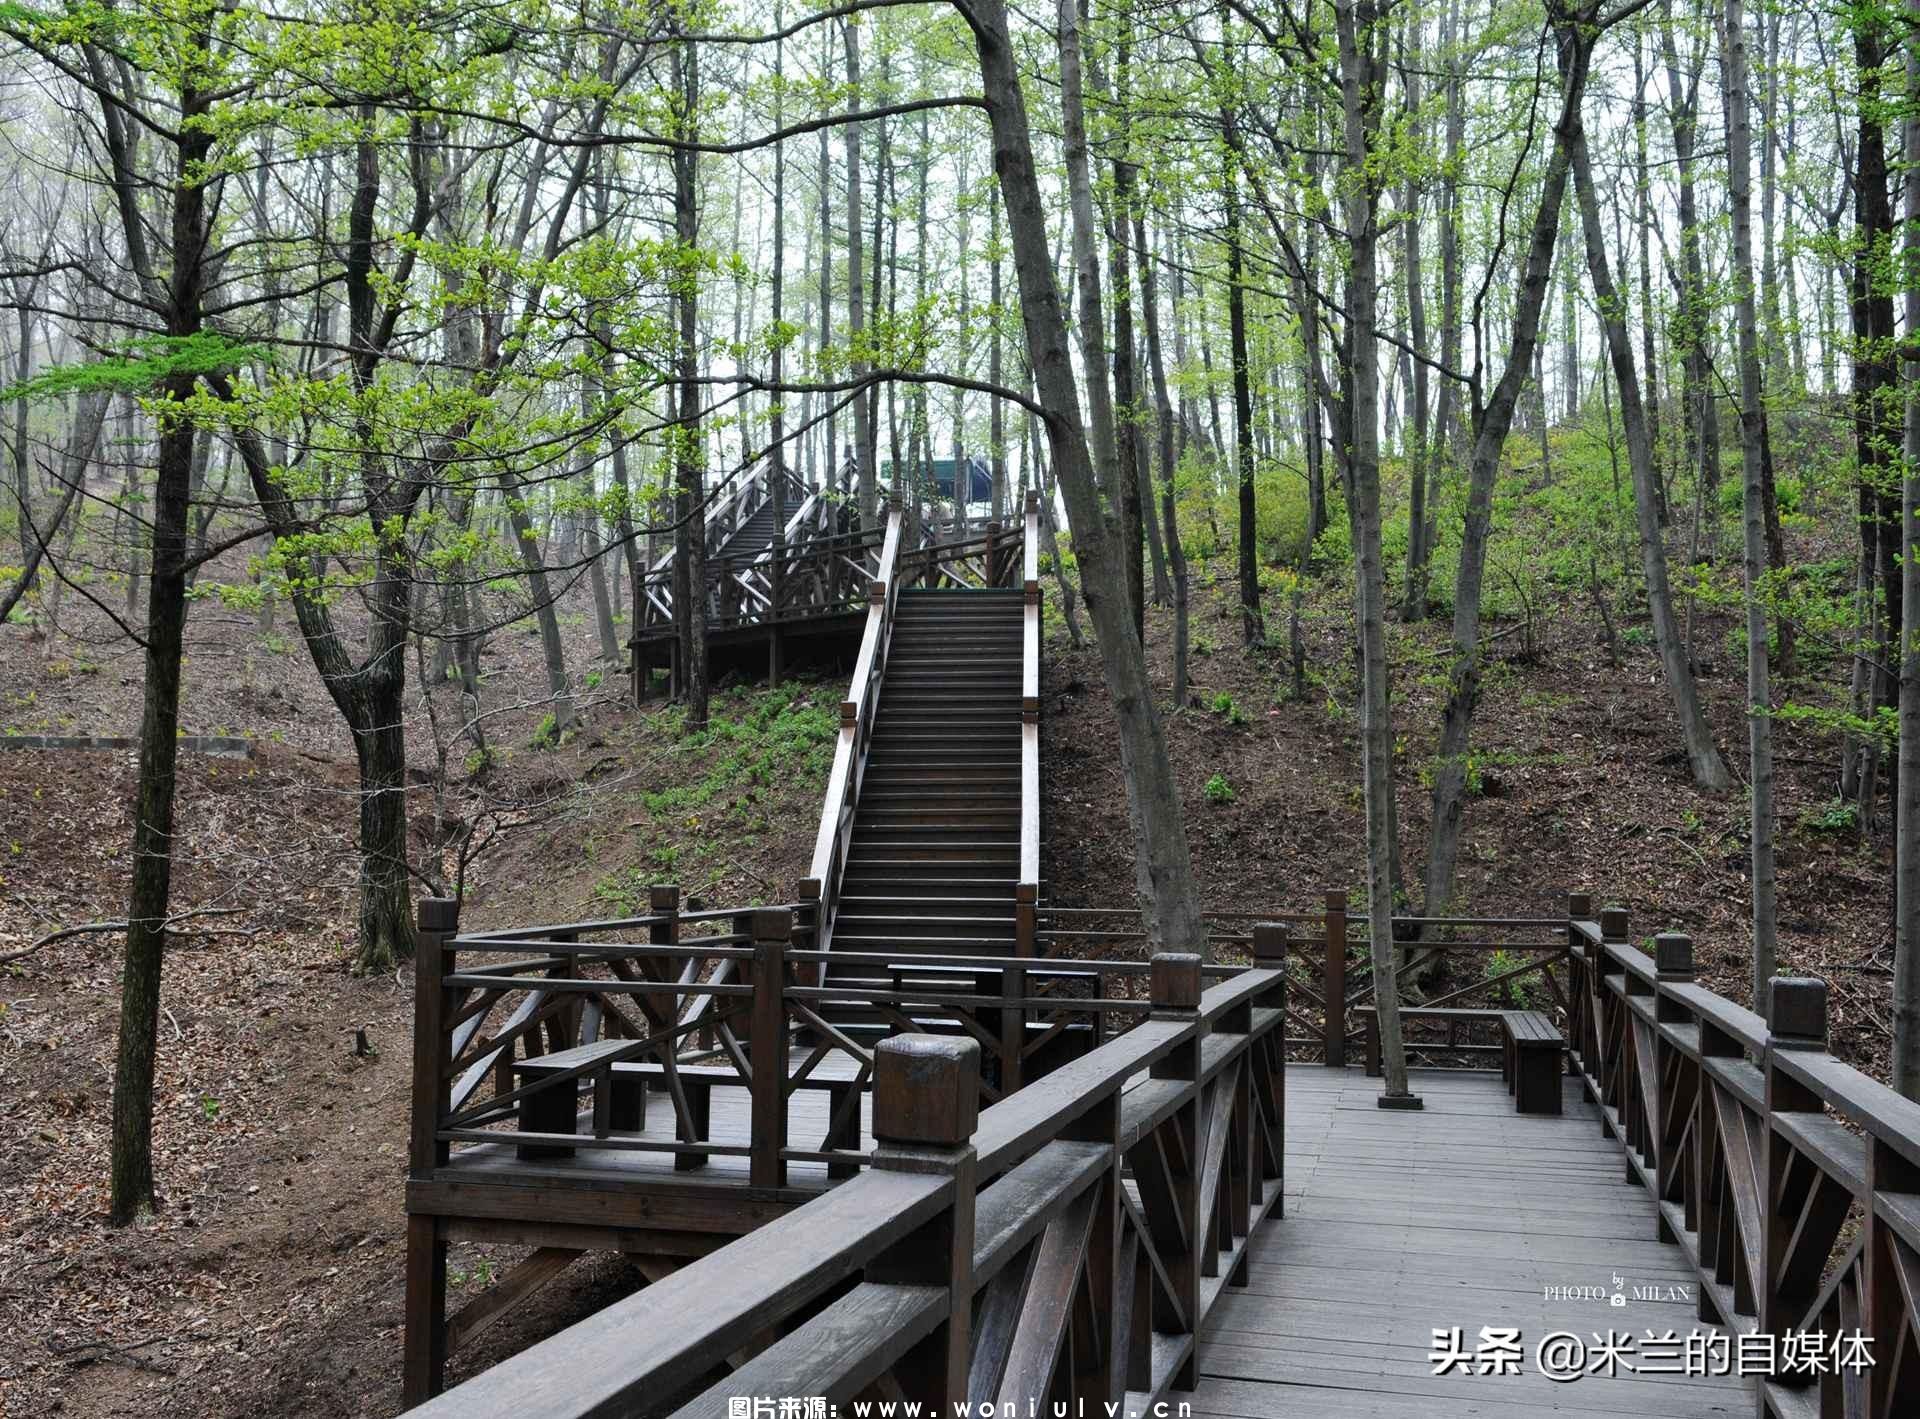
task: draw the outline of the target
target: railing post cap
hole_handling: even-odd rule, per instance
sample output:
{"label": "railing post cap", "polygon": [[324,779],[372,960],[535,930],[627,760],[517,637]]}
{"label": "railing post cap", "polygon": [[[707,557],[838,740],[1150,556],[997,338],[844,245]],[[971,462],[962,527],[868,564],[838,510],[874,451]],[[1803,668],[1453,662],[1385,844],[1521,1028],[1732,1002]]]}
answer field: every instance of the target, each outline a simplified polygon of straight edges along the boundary
{"label": "railing post cap", "polygon": [[1038,511],[1040,504],[1040,493],[1034,489],[1029,489],[1026,494],[1025,501],[1025,506],[1028,511]]}
{"label": "railing post cap", "polygon": [[1150,965],[1151,1004],[1158,1009],[1197,1010],[1201,994],[1201,956],[1191,953],[1158,953],[1152,957]]}
{"label": "railing post cap", "polygon": [[1823,1048],[1827,1039],[1828,984],[1825,980],[1814,977],[1774,976],[1768,983],[1767,1017],[1774,1044],[1792,1048]]}
{"label": "railing post cap", "polygon": [[888,1037],[875,1050],[875,1079],[872,1119],[873,1135],[878,1142],[946,1148],[960,1147],[969,1141],[977,1123],[980,1049],[974,1038],[913,1034]]}
{"label": "railing post cap", "polygon": [[1610,941],[1622,941],[1628,938],[1629,926],[1628,912],[1624,907],[1613,905],[1601,909],[1599,922],[1603,939]]}
{"label": "railing post cap", "polygon": [[677,909],[680,901],[680,887],[676,884],[657,884],[649,887],[649,907],[655,911],[671,911]]}
{"label": "railing post cap", "polygon": [[851,728],[857,722],[859,706],[853,701],[845,700],[840,703],[840,719],[842,728]]}
{"label": "railing post cap", "polygon": [[1569,893],[1568,900],[1568,917],[1574,920],[1586,920],[1591,918],[1593,899],[1590,893]]}
{"label": "railing post cap", "polygon": [[454,933],[458,928],[459,902],[457,898],[439,897],[423,897],[416,904],[416,922],[418,931]]}
{"label": "railing post cap", "polygon": [[1286,924],[1278,922],[1259,922],[1254,924],[1252,931],[1253,955],[1256,963],[1272,962],[1276,964],[1283,962],[1289,948],[1289,932]]}
{"label": "railing post cap", "polygon": [[756,943],[785,942],[791,938],[793,930],[793,912],[785,907],[761,907],[754,910],[752,918],[752,934]]}
{"label": "railing post cap", "polygon": [[1324,905],[1326,910],[1344,912],[1348,903],[1348,892],[1344,889],[1329,889],[1324,894]]}
{"label": "railing post cap", "polygon": [[1692,980],[1695,974],[1694,943],[1688,934],[1676,932],[1662,932],[1654,938],[1656,973],[1660,979]]}
{"label": "railing post cap", "polygon": [[822,894],[822,880],[814,876],[800,879],[798,886],[798,898],[805,901],[818,901]]}

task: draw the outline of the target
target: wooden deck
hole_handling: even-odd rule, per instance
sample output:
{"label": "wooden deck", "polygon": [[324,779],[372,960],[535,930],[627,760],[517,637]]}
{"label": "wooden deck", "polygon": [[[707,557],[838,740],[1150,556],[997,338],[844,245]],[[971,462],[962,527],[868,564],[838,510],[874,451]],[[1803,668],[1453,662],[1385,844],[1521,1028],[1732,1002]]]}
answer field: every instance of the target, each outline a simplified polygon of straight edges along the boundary
{"label": "wooden deck", "polygon": [[[1693,1287],[1694,1277],[1680,1248],[1656,1242],[1654,1210],[1643,1189],[1625,1182],[1623,1159],[1574,1079],[1566,1079],[1563,1117],[1519,1116],[1495,1074],[1414,1071],[1426,1110],[1412,1114],[1377,1109],[1378,1082],[1355,1071],[1296,1064],[1287,1070],[1284,1214],[1255,1232],[1249,1287],[1224,1295],[1204,1338],[1201,1385],[1190,1397],[1194,1416],[1242,1416],[1246,1419],[1449,1419],[1470,1416],[1516,1419],[1539,1413],[1671,1419],[1754,1413],[1750,1382],[1736,1379],[1620,1373],[1556,1383],[1538,1372],[1533,1346],[1553,1331],[1645,1336],[1706,1330],[1692,1302],[1636,1300],[1619,1309],[1601,1300],[1546,1299],[1548,1286],[1612,1288],[1616,1273],[1631,1287]],[[1458,1326],[1471,1352],[1483,1327],[1518,1327],[1522,1343],[1519,1374],[1434,1374],[1433,1331]]]}
{"label": "wooden deck", "polygon": [[[583,1142],[573,1157],[520,1160],[510,1131],[501,1131],[502,1144],[486,1144],[460,1149],[435,1173],[440,1180],[471,1182],[544,1182],[622,1190],[662,1184],[743,1187],[749,1172],[744,1152],[751,1139],[751,1108],[745,1081],[713,1086],[707,1142],[739,1152],[711,1154],[699,1167],[677,1170],[675,1153],[591,1146],[592,1113],[582,1111],[576,1123]],[[796,1089],[787,1102],[788,1146],[796,1151],[821,1149],[829,1122],[828,1094],[818,1089]],[[645,1129],[617,1135],[620,1140],[674,1144],[677,1138],[673,1102],[658,1086],[649,1095]],[[830,1182],[825,1161],[797,1159],[790,1162],[787,1192],[795,1201],[825,1190]],[[872,1094],[862,1093],[860,1150],[871,1149]],[[812,1051],[796,1048],[789,1059],[788,1073],[797,1073]]]}

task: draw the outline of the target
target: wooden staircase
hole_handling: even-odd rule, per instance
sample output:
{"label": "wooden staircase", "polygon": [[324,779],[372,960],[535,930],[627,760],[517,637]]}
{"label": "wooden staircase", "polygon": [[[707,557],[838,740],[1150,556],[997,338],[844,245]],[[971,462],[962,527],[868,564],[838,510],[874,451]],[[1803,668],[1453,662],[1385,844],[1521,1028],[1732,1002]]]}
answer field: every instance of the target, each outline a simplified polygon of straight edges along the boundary
{"label": "wooden staircase", "polygon": [[[758,508],[728,536],[719,549],[719,557],[728,560],[755,558],[772,546],[775,525],[774,506],[771,498],[759,504]],[[805,500],[808,490],[796,480],[789,479],[788,506],[789,515]],[[716,565],[709,576],[719,573]]]}
{"label": "wooden staircase", "polygon": [[1022,1000],[1034,951],[1039,880],[1039,597],[1036,556],[1038,501],[1030,498],[1019,538],[993,529],[984,536],[903,548],[898,511],[889,512],[888,535],[872,587],[868,626],[842,713],[842,728],[809,878],[801,884],[801,898],[814,900],[817,941],[828,953],[820,978],[823,1029],[868,1040],[902,1028],[950,1030],[962,1027],[1001,1042],[990,1069],[999,1087],[1018,1087],[1028,1023]]}
{"label": "wooden staircase", "polygon": [[[890,653],[843,875],[833,938],[836,950],[894,953],[906,964],[913,954],[1009,955],[1015,947],[1015,887],[1019,877],[1022,591],[1010,590],[906,590],[900,594]],[[829,973],[829,983],[883,983],[864,968]]]}

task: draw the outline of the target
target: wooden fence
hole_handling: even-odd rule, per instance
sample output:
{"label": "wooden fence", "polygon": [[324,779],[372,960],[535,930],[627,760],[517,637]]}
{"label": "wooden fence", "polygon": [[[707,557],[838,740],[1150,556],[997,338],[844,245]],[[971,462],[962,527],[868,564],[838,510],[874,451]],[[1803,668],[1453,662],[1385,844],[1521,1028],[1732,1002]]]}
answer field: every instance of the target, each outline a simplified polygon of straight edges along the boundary
{"label": "wooden fence", "polygon": [[[1401,1003],[1408,1012],[1405,1040],[1413,1063],[1430,1066],[1498,1067],[1498,1011],[1519,1006],[1568,1010],[1568,921],[1560,917],[1463,918],[1397,916],[1392,921],[1404,962]],[[1291,1059],[1340,1067],[1357,1057],[1375,995],[1365,915],[1354,916],[1345,890],[1326,891],[1320,911],[1216,911],[1206,913],[1208,958],[1229,961],[1248,959],[1261,923],[1284,932],[1290,984],[1287,1046]],[[1037,912],[1036,955],[1062,962],[1084,954],[1103,956],[1137,952],[1148,938],[1138,907],[1040,906]],[[1435,982],[1430,993],[1421,993],[1416,981],[1423,977]],[[1437,1014],[1422,1020],[1422,1009]]]}
{"label": "wooden fence", "polygon": [[[904,965],[897,955],[818,950],[807,907],[680,911],[677,887],[652,888],[653,913],[638,918],[463,935],[438,901],[423,903],[417,973],[413,1159],[419,1172],[446,1166],[457,1148],[511,1145],[524,1157],[609,1151],[669,1154],[685,1169],[722,1157],[747,1160],[743,1184],[784,1188],[793,1162],[825,1164],[836,1177],[862,1167],[857,1095],[873,1085],[875,1051],[825,1018],[834,1006],[866,1007],[903,1034],[942,1030],[975,1038],[989,1068],[977,1071],[982,1103],[996,1103],[1025,1071],[1009,1067],[1001,1021],[1008,1014],[1043,1027],[1012,1036],[1024,1062],[1067,1057],[1051,1047],[1077,1024],[1093,1048],[1130,1028],[1154,1008],[1144,989],[1152,967],[1144,960],[1079,961],[1010,971],[1006,957],[916,954]],[[651,1065],[674,1126],[640,1131],[625,1122],[617,1066]],[[732,1086],[750,1097],[749,1127],[717,1137],[709,1104],[713,1088]],[[824,1092],[830,1104],[820,1138],[795,1140],[793,1098],[803,1089]],[[894,970],[892,984],[819,984],[827,962]],[[1259,937],[1270,959],[1278,963],[1286,940],[1277,930]],[[1199,970],[1215,980],[1238,975],[1244,967],[1212,964]],[[931,985],[921,972],[943,971],[951,984]],[[592,1117],[590,1131],[575,1131],[583,1109]]]}
{"label": "wooden fence", "polygon": [[[981,1112],[980,1042],[968,1036],[917,1034],[888,1038],[872,1053],[874,1148],[859,1176],[432,1401],[425,1416],[722,1415],[742,1396],[815,1396],[837,1406],[863,1394],[940,1405],[1049,1396],[1096,1414],[1109,1401],[1137,1414],[1169,1390],[1194,1386],[1201,1327],[1226,1286],[1247,1284],[1250,1233],[1279,1204],[1284,1106],[1285,971],[1270,957],[1205,990],[1198,956],[1160,955],[1151,962],[1149,1008],[1135,1027]],[[763,917],[756,952],[772,933]]]}
{"label": "wooden fence", "polygon": [[1695,984],[1693,942],[1680,933],[1656,936],[1652,956],[1630,943],[1627,912],[1609,908],[1592,921],[1587,899],[1574,898],[1570,1038],[1587,1093],[1601,1109],[1604,1129],[1625,1151],[1627,1180],[1643,1185],[1657,1202],[1659,1238],[1677,1245],[1696,1271],[1700,1315],[1739,1336],[1838,1335],[1856,1330],[1870,1337],[1872,1366],[1850,1370],[1831,1364],[1756,1379],[1761,1414],[1890,1419],[1920,1413],[1920,1107],[1828,1053],[1827,985],[1819,979],[1774,977],[1765,1018]]}

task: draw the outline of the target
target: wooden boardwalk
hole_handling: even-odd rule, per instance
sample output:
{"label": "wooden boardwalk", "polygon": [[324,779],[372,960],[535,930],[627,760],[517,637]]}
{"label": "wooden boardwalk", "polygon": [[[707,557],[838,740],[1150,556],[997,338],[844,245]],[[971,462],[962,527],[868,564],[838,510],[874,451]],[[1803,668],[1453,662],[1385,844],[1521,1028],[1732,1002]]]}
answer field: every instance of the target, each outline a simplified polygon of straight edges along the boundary
{"label": "wooden boardwalk", "polygon": [[[1211,1319],[1202,1352],[1202,1384],[1190,1397],[1194,1416],[1324,1419],[1520,1419],[1536,1413],[1676,1419],[1754,1413],[1749,1380],[1618,1372],[1557,1383],[1540,1374],[1533,1346],[1551,1331],[1647,1336],[1707,1330],[1690,1301],[1548,1299],[1548,1286],[1613,1288],[1616,1274],[1631,1288],[1693,1288],[1694,1276],[1680,1248],[1655,1241],[1654,1210],[1644,1190],[1625,1181],[1623,1158],[1571,1077],[1566,1082],[1562,1117],[1518,1116],[1496,1074],[1414,1071],[1426,1111],[1410,1115],[1376,1108],[1380,1082],[1353,1071],[1297,1064],[1287,1069],[1284,1214],[1256,1231],[1249,1287],[1228,1290]],[[1520,1329],[1519,1374],[1434,1374],[1433,1331],[1454,1328],[1473,1352],[1483,1326]]]}

